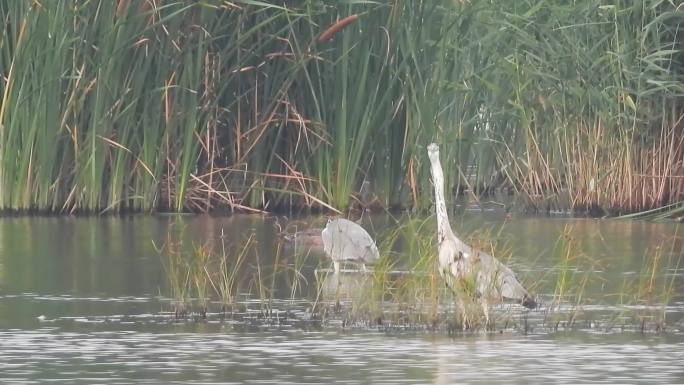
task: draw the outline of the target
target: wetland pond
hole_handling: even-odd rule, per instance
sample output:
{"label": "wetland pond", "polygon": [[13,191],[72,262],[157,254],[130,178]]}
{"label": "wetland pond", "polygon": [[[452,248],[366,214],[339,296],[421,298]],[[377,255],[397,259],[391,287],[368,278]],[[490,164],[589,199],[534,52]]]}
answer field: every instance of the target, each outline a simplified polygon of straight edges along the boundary
{"label": "wetland pond", "polygon": [[673,223],[546,217],[506,217],[503,212],[466,212],[451,223],[455,229],[505,262],[539,300],[542,307],[529,311],[516,304],[493,304],[494,323],[489,330],[465,330],[454,325],[455,307],[434,273],[429,253],[436,254],[434,217],[420,219],[382,214],[364,216],[363,225],[374,237],[383,256],[373,272],[343,272],[333,278],[327,260],[311,250],[282,245],[282,234],[325,225],[326,217],[316,216],[287,219],[253,215],[211,216],[143,216],[91,218],[55,217],[0,217],[0,382],[19,383],[261,383],[286,384],[329,383],[372,384],[533,383],[684,383],[684,277],[680,263],[684,243],[679,225]]}

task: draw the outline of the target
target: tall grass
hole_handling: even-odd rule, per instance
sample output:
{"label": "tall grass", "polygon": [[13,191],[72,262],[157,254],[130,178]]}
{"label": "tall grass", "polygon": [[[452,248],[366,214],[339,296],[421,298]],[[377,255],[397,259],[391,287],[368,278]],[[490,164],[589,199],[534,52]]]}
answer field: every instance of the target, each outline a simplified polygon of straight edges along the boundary
{"label": "tall grass", "polygon": [[684,57],[681,44],[681,9],[673,2],[658,0],[639,2],[618,1],[609,5],[530,0],[505,3],[436,1],[397,2],[319,1],[274,3],[249,1],[135,1],[87,2],[65,0],[48,2],[0,1],[0,88],[0,209],[75,212],[226,209],[254,211],[302,207],[344,210],[358,199],[363,186],[370,186],[373,206],[425,208],[430,204],[430,182],[424,146],[433,140],[443,143],[449,188],[481,193],[506,184],[529,205],[542,209],[558,206],[566,193],[573,208],[623,213],[665,207],[678,211],[684,192],[684,145],[681,134]]}

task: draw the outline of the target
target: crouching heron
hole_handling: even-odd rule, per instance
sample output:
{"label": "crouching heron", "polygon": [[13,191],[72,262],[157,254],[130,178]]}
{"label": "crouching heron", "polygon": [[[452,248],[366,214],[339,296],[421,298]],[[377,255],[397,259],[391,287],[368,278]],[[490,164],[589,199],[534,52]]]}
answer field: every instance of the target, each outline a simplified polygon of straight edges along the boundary
{"label": "crouching heron", "polygon": [[534,308],[538,305],[518,280],[513,271],[489,254],[472,248],[457,237],[452,230],[449,222],[444,195],[444,178],[439,156],[439,148],[437,144],[433,143],[427,146],[435,194],[435,201],[438,231],[437,230],[439,248],[438,261],[439,273],[446,282],[447,286],[454,290],[458,287],[468,286],[468,282],[474,283],[475,294],[483,300],[483,308],[488,319],[486,304],[487,299],[516,301],[527,308]]}
{"label": "crouching heron", "polygon": [[364,228],[352,221],[342,218],[329,219],[327,224],[321,233],[324,251],[327,256],[332,259],[335,273],[340,272],[340,262],[349,262],[360,263],[364,271],[366,269],[365,264],[376,262],[379,258],[379,253],[376,244]]}

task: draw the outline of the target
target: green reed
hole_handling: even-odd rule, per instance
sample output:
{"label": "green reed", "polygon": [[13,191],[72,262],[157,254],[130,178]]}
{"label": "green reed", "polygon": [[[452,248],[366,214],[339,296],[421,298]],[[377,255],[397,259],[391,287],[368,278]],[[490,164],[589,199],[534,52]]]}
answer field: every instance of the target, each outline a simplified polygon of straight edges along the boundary
{"label": "green reed", "polygon": [[[166,210],[208,211],[217,208],[252,211],[302,207],[344,210],[358,199],[363,186],[370,186],[374,206],[427,208],[431,197],[425,145],[433,140],[442,144],[448,189],[478,194],[503,186],[511,187],[527,205],[543,210],[563,205],[563,195],[575,209],[623,213],[666,207],[677,215],[684,188],[680,165],[684,147],[681,137],[682,53],[678,38],[681,13],[671,1],[619,2],[608,5],[529,0],[500,4],[482,1],[350,2],[321,1],[279,4],[249,1],[85,2],[67,0],[56,2],[0,1],[0,62],[2,103],[0,109],[0,208],[19,211],[104,212]],[[356,20],[343,26],[337,22],[353,14]]]}

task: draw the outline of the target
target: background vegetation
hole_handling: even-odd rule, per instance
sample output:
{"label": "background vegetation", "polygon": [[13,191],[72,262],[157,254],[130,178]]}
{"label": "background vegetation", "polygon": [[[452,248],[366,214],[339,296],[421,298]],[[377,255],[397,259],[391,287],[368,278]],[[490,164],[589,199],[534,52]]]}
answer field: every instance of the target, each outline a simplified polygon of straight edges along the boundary
{"label": "background vegetation", "polygon": [[579,2],[529,0],[505,1],[277,1],[41,1],[0,0],[0,96],[0,209],[78,212],[235,209],[250,210],[305,207],[345,209],[357,203],[387,208],[428,206],[431,195],[425,145],[433,140],[442,144],[449,185],[456,191],[468,190],[480,194],[505,185],[530,207],[544,210],[568,203],[572,208],[622,213],[664,208],[673,216],[684,212],[683,41],[679,27],[684,17],[681,6],[666,0]]}

